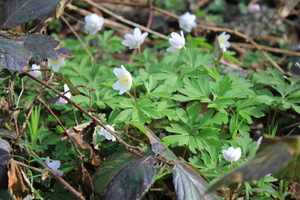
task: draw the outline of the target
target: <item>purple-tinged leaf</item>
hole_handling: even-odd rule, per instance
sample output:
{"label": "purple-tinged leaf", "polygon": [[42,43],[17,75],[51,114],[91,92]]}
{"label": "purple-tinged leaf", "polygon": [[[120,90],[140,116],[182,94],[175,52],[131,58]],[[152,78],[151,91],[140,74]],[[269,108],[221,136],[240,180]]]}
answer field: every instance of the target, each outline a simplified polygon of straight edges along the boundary
{"label": "purple-tinged leaf", "polygon": [[135,154],[129,152],[124,150],[120,151],[118,151],[115,153],[106,158],[99,166],[93,178],[93,183],[95,191],[95,193],[99,195],[99,196],[103,196],[105,189],[114,178],[119,172],[121,170],[126,166],[132,163],[140,158],[140,157]]}
{"label": "purple-tinged leaf", "polygon": [[165,158],[168,162],[176,162],[178,159],[174,153],[168,148],[163,144],[162,143],[160,139],[147,127],[145,125],[146,133],[146,134],[149,139],[152,146],[151,145],[152,150],[155,154],[159,154]]}
{"label": "purple-tinged leaf", "polygon": [[18,35],[6,32],[0,30],[0,66],[3,66],[5,68],[13,70],[13,71],[22,72],[26,71],[26,67],[28,66],[29,61],[37,62],[41,62],[47,59],[51,59],[56,60],[63,57],[72,57],[72,55],[67,48],[64,47],[58,48],[59,42],[54,39],[54,37],[46,35],[40,34],[22,35]]}
{"label": "purple-tinged leaf", "polygon": [[13,41],[12,36],[12,35],[8,35],[8,34],[2,31],[0,31],[0,66],[10,69],[14,71],[23,72],[25,71],[29,61],[33,55],[32,52],[23,47],[25,40],[20,36],[13,35],[15,38]]}
{"label": "purple-tinged leaf", "polygon": [[32,34],[28,35],[23,35],[26,37],[24,45],[24,47],[34,53],[33,54],[32,60],[36,62],[43,62],[47,57],[47,59],[58,60],[59,58],[66,57],[72,57],[72,55],[69,51],[69,50],[63,47],[58,49],[56,49],[58,46],[60,42],[54,39],[54,37],[46,35],[40,34]]}
{"label": "purple-tinged leaf", "polygon": [[156,161],[155,157],[151,156],[147,156],[138,160],[127,166],[120,171],[109,185],[105,192],[105,200],[137,200],[141,199],[146,192],[151,186],[154,181],[154,177],[156,173],[154,163]]}
{"label": "purple-tinged leaf", "polygon": [[[271,153],[278,156],[277,159],[281,166],[282,165],[283,165],[290,156],[291,155],[292,156],[290,160],[286,166],[285,167],[281,167],[281,170],[274,174],[271,175],[277,178],[287,180],[291,180],[298,183],[300,182],[300,167],[299,169],[300,163],[300,138],[299,136],[287,137],[271,137],[267,135],[264,135],[262,142],[258,151],[258,152],[263,151],[265,151],[265,148],[272,147]],[[276,143],[280,143],[287,144],[292,148],[292,150],[288,149],[283,149],[283,147],[275,147]],[[276,165],[272,166],[269,166],[274,169]],[[281,151],[280,153],[278,152],[277,154],[277,151]]]}
{"label": "purple-tinged leaf", "polygon": [[0,16],[0,28],[4,29],[19,25],[20,24],[39,18],[45,15],[58,4],[61,0],[10,0],[5,3],[3,10],[2,8],[2,12],[3,11]]}
{"label": "purple-tinged leaf", "polygon": [[216,200],[221,198],[214,193],[210,194],[205,194],[206,189],[208,188],[208,183],[195,171],[194,170],[184,163],[179,163],[174,166],[173,181],[178,200]]}

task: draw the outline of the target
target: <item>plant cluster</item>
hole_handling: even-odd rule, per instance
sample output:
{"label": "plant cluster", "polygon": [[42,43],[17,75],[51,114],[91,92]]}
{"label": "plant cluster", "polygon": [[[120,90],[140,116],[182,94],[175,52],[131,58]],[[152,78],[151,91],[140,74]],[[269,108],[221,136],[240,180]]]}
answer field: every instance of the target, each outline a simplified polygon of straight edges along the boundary
{"label": "plant cluster", "polygon": [[[298,79],[284,76],[280,71],[271,67],[259,72],[253,72],[244,77],[235,72],[226,72],[227,65],[220,58],[225,58],[234,63],[240,62],[233,51],[228,51],[230,35],[225,32],[218,33],[213,46],[204,38],[190,36],[191,30],[196,27],[196,16],[187,12],[179,18],[180,33],[172,32],[168,41],[163,39],[155,39],[158,45],[152,46],[146,40],[155,38],[135,27],[132,34],[128,33],[122,38],[115,36],[115,30],[103,30],[104,18],[94,13],[85,17],[85,32],[81,34],[82,39],[64,39],[59,46],[54,33],[52,37],[41,34],[17,34],[0,30],[0,39],[1,91],[0,148],[0,180],[5,182],[6,178],[7,185],[1,185],[0,197],[9,196],[16,199],[30,198],[45,199],[137,199],[158,199],[171,198],[174,194],[177,199],[235,199],[242,195],[246,199],[283,199],[290,194],[285,188],[291,183],[282,179],[298,182],[297,167],[299,153],[297,136],[289,139],[272,138],[267,135],[276,136],[278,125],[291,123],[279,114],[290,112],[297,117],[300,113],[300,87]],[[113,55],[120,54],[128,48],[133,53],[129,56],[134,62],[128,63],[115,59]],[[260,130],[265,136],[253,134],[257,121],[267,121]],[[0,23],[3,29],[15,26],[17,22],[8,18]],[[20,24],[42,16],[35,15],[18,22]],[[47,4],[54,8],[59,1]],[[253,12],[259,12],[258,6],[253,6]],[[42,40],[38,44],[34,44],[36,37]],[[170,193],[157,192],[157,189],[162,189]],[[45,50],[35,47],[42,44]],[[11,7],[12,3],[6,3],[6,7]],[[29,62],[32,68],[27,68]],[[9,59],[15,62],[9,63]]]}

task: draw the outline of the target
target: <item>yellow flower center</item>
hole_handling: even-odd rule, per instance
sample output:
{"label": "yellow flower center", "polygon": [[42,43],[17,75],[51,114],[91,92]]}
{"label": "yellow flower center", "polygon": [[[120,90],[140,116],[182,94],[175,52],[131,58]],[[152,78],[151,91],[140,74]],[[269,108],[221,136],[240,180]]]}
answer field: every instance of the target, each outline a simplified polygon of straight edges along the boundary
{"label": "yellow flower center", "polygon": [[60,64],[61,60],[53,60],[51,61],[53,65],[57,65]]}
{"label": "yellow flower center", "polygon": [[128,85],[129,80],[128,77],[129,76],[126,76],[125,74],[121,76],[120,79],[122,85]]}
{"label": "yellow flower center", "polygon": [[218,38],[218,41],[220,45],[224,45],[226,41],[223,37],[219,37],[221,38]]}

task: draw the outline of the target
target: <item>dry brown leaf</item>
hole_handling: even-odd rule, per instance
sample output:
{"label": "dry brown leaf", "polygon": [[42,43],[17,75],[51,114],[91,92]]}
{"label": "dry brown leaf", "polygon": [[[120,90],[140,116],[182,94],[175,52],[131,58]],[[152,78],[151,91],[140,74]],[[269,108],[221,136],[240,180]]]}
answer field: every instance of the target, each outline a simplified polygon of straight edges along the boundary
{"label": "dry brown leaf", "polygon": [[89,122],[87,123],[81,124],[77,126],[71,128],[67,130],[67,134],[65,132],[62,136],[62,140],[69,140],[69,137],[66,135],[68,134],[79,147],[89,150],[90,154],[89,159],[92,164],[96,166],[97,166],[101,163],[101,159],[100,158],[99,153],[94,147],[91,143],[93,140],[93,133],[95,132],[95,128],[97,125],[97,124],[93,122]]}
{"label": "dry brown leaf", "polygon": [[13,106],[9,106],[9,104],[5,99],[3,96],[0,101],[0,127],[3,127],[7,122],[11,120],[13,116],[19,112],[18,109],[17,109]]}
{"label": "dry brown leaf", "polygon": [[26,175],[22,170],[18,164],[12,159],[11,158],[9,162],[8,177],[8,189],[10,194],[12,198],[17,200],[30,199],[34,199],[33,194],[33,190],[32,186],[29,181]]}
{"label": "dry brown leaf", "polygon": [[82,165],[80,165],[75,168],[74,168],[72,172],[69,173],[70,176],[74,183],[79,184],[81,187],[82,191],[85,196],[90,196],[93,192],[94,190],[90,174],[89,173],[86,168]]}

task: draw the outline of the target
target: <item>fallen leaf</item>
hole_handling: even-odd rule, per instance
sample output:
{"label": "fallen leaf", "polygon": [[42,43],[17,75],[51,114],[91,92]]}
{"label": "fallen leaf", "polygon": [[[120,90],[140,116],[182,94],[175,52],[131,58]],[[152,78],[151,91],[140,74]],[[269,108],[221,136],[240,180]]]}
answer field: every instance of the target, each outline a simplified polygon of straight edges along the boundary
{"label": "fallen leaf", "polygon": [[83,149],[85,149],[89,150],[90,156],[89,154],[89,159],[92,164],[96,166],[100,164],[101,162],[100,155],[99,157],[99,152],[95,149],[94,149],[92,144],[91,144],[94,131],[95,133],[95,128],[97,125],[97,124],[93,122],[89,122],[87,123],[81,124],[77,126],[71,128],[67,130],[67,133],[64,133],[62,135],[62,140],[69,140],[69,137],[66,135],[68,134],[73,140],[76,144]]}
{"label": "fallen leaf", "polygon": [[2,97],[0,101],[0,128],[2,127],[13,118],[14,114],[15,115],[20,111],[17,109],[13,106],[9,106],[9,104],[5,99],[5,97]]}
{"label": "fallen leaf", "polygon": [[33,188],[28,179],[26,175],[22,170],[18,164],[12,159],[11,158],[9,162],[8,173],[8,189],[11,196],[17,200],[22,200],[26,198],[29,199],[34,199],[33,196]]}

